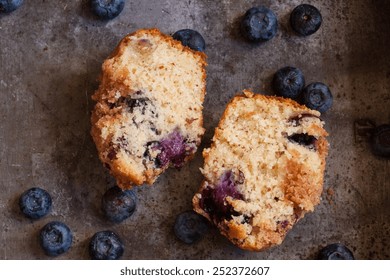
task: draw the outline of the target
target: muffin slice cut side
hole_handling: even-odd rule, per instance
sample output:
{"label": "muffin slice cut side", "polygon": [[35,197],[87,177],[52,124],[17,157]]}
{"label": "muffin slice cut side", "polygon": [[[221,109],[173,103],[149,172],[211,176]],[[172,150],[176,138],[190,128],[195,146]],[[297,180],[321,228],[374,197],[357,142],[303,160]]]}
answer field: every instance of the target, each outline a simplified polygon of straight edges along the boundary
{"label": "muffin slice cut side", "polygon": [[201,171],[205,178],[200,189],[193,198],[194,209],[215,224],[224,236],[241,248],[259,251],[281,243],[294,224],[319,203],[322,190],[326,156],[328,151],[327,134],[323,127],[319,112],[306,108],[289,99],[254,94],[246,90],[243,95],[236,96],[228,105],[215,132],[211,146],[203,151],[204,165]]}
{"label": "muffin slice cut side", "polygon": [[169,166],[180,167],[193,157],[204,133],[202,111],[206,85],[206,57],[203,53],[194,51],[181,45],[181,43],[155,29],[143,29],[124,37],[112,54],[103,62],[101,81],[98,89],[92,98],[97,102],[91,116],[92,126],[91,133],[97,148],[101,160],[115,178],[119,186],[124,189],[128,189],[136,185],[153,184],[159,175],[166,170]]}

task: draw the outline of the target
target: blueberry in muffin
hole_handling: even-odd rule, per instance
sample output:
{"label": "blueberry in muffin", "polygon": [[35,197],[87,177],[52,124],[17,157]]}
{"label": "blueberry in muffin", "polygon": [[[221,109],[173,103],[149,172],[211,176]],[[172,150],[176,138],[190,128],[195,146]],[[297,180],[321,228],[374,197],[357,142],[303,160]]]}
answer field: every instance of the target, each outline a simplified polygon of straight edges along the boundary
{"label": "blueberry in muffin", "polygon": [[193,197],[194,210],[208,219],[234,244],[243,249],[260,251],[282,243],[286,235],[305,214],[312,211],[319,202],[322,191],[326,157],[328,149],[327,134],[323,127],[319,112],[308,108],[290,99],[279,97],[256,94],[246,90],[244,94],[234,97],[226,108],[213,137],[211,147],[203,150],[204,165],[201,169],[204,179],[199,190]]}
{"label": "blueberry in muffin", "polygon": [[193,157],[204,133],[203,122],[203,104],[206,88],[206,57],[204,53],[193,50],[184,46],[178,41],[156,29],[142,29],[123,38],[114,52],[103,64],[100,86],[93,96],[96,104],[91,117],[92,126],[91,133],[101,160],[115,178],[119,187],[125,189],[144,184],[153,184],[160,174],[170,167],[180,168]]}

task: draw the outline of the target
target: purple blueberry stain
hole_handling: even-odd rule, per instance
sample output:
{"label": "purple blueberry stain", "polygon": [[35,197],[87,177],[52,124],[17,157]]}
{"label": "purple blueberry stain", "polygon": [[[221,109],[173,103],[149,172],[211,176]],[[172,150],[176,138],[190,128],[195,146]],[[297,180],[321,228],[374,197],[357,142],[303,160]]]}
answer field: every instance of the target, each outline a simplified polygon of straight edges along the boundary
{"label": "purple blueberry stain", "polygon": [[163,168],[169,165],[179,168],[183,166],[186,157],[195,151],[196,147],[195,142],[188,141],[177,129],[159,141],[150,141],[146,143],[145,147],[145,151],[143,155],[146,160],[153,161],[157,168]]}
{"label": "purple blueberry stain", "polygon": [[230,197],[233,199],[243,200],[243,195],[238,191],[237,186],[238,181],[242,180],[243,174],[241,175],[239,172],[238,180],[233,172],[230,170],[224,173],[221,177],[218,183],[214,187],[208,186],[202,191],[202,197],[200,201],[200,207],[211,216],[214,220],[219,221],[223,219],[230,220],[234,216],[240,215],[235,211],[231,205],[227,203],[226,198]]}
{"label": "purple blueberry stain", "polygon": [[148,142],[145,150],[144,156],[151,158],[151,151],[159,151],[155,162],[158,167],[164,167],[170,164],[175,167],[179,168],[183,166],[185,158],[195,150],[195,144],[191,142],[184,138],[182,134],[177,130],[176,130],[158,142],[156,141]]}
{"label": "purple blueberry stain", "polygon": [[217,203],[225,206],[225,200],[228,195],[234,199],[242,199],[242,197],[241,193],[237,190],[235,177],[232,171],[228,171],[223,174],[221,178],[218,186],[215,190],[215,198]]}
{"label": "purple blueberry stain", "polygon": [[161,152],[158,156],[159,162],[164,166],[171,162],[175,167],[179,167],[183,165],[185,158],[187,154],[187,148],[185,140],[181,134],[177,131],[175,131],[167,136],[167,137],[160,141]]}

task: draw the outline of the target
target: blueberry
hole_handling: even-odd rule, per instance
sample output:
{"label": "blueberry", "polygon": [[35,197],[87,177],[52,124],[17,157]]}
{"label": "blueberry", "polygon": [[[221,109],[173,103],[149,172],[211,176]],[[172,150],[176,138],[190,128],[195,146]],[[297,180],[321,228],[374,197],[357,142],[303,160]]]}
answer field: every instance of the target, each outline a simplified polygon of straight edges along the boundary
{"label": "blueberry", "polygon": [[109,231],[101,231],[94,234],[90,241],[89,246],[89,252],[92,259],[97,260],[114,260],[118,259],[123,255],[124,249],[123,244],[121,240],[115,232]]}
{"label": "blueberry", "polygon": [[287,66],[278,70],[275,74],[273,78],[273,87],[277,95],[293,99],[297,98],[303,89],[305,84],[305,80],[303,74],[301,70],[297,68]]}
{"label": "blueberry", "polygon": [[15,10],[20,7],[23,3],[23,0],[0,0],[0,13],[9,13]]}
{"label": "blueberry", "polygon": [[49,193],[43,189],[39,188],[31,188],[22,194],[19,199],[19,206],[23,214],[27,217],[33,219],[38,219],[48,214],[50,210],[52,205],[52,201],[51,197]]}
{"label": "blueberry", "polygon": [[200,201],[200,207],[211,216],[214,220],[219,221],[223,219],[230,220],[232,216],[239,215],[233,208],[231,205],[226,202],[226,198],[229,197],[236,199],[243,200],[243,195],[238,191],[237,186],[241,180],[245,180],[239,177],[244,177],[244,175],[234,175],[232,171],[226,171],[221,177],[215,187],[207,186],[202,192],[202,197]]}
{"label": "blueberry", "polygon": [[106,217],[112,222],[119,223],[131,216],[134,212],[136,208],[136,198],[135,193],[131,190],[123,190],[116,186],[114,186],[106,191],[102,199],[102,209]]}
{"label": "blueberry", "polygon": [[191,244],[201,239],[207,232],[209,228],[207,219],[193,211],[187,211],[179,214],[176,218],[174,228],[175,235],[182,241],[187,244]]}
{"label": "blueberry", "polygon": [[50,256],[57,256],[68,251],[71,247],[73,238],[72,233],[67,225],[61,222],[54,221],[45,225],[42,229],[40,233],[40,242],[43,249],[46,254]]}
{"label": "blueberry", "polygon": [[294,31],[303,36],[307,36],[312,34],[316,32],[320,28],[322,21],[322,17],[320,11],[315,7],[311,5],[307,4],[301,4],[295,8],[292,12],[290,16],[290,22],[292,27]]}
{"label": "blueberry", "polygon": [[91,8],[92,12],[100,18],[104,20],[108,20],[112,19],[116,17],[121,13],[123,9],[125,4],[125,0],[91,0]]}
{"label": "blueberry", "polygon": [[315,144],[317,140],[317,138],[311,135],[309,135],[305,133],[298,133],[296,134],[292,134],[292,135],[287,137],[290,141],[298,144],[305,147],[313,149],[315,148]]}
{"label": "blueberry", "polygon": [[335,243],[326,246],[319,251],[318,258],[320,260],[353,260],[355,259],[352,252],[344,245],[340,243]]}
{"label": "blueberry", "polygon": [[388,124],[384,124],[374,128],[371,138],[371,142],[372,152],[376,155],[378,156],[390,158],[390,125]]}
{"label": "blueberry", "polygon": [[179,131],[175,130],[175,131],[171,133],[159,142],[157,146],[154,146],[155,149],[159,149],[160,153],[158,154],[157,159],[158,165],[163,167],[169,164],[173,165],[174,167],[179,168],[183,165],[186,157],[197,148],[194,143],[190,142],[186,139],[183,136]]}
{"label": "blueberry", "polygon": [[187,46],[193,50],[202,52],[205,51],[206,46],[205,41],[201,34],[198,32],[194,30],[190,29],[183,29],[176,32],[172,35],[173,39],[180,41],[185,46]]}
{"label": "blueberry", "polygon": [[235,178],[235,176],[232,171],[228,171],[223,174],[217,186],[218,187],[214,189],[214,201],[218,204],[221,211],[224,212],[228,210],[226,207],[226,197],[230,197],[234,199],[242,199],[242,195],[237,189],[237,184]]}
{"label": "blueberry", "polygon": [[273,11],[263,6],[255,7],[248,10],[245,14],[241,22],[241,31],[244,37],[250,41],[255,42],[263,42],[267,41],[271,39],[276,35],[277,31],[277,27],[278,23],[277,18]]}
{"label": "blueberry", "polygon": [[333,97],[331,92],[329,88],[325,84],[318,82],[314,83],[309,84],[306,88],[305,87],[302,93],[303,102],[308,108],[316,110],[322,113],[323,113],[329,109],[332,105],[333,101]]}

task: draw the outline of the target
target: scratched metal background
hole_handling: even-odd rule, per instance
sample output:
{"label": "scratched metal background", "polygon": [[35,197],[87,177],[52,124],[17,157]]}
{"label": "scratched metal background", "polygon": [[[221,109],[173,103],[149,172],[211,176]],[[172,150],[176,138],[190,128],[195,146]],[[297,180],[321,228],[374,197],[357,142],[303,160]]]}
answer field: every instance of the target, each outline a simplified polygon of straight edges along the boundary
{"label": "scratched metal background", "polygon": [[[56,259],[88,259],[88,240],[97,231],[109,229],[116,231],[124,240],[125,248],[123,259],[313,259],[320,247],[332,242],[342,242],[351,248],[358,259],[390,259],[390,161],[372,157],[364,138],[354,138],[354,119],[369,118],[380,124],[390,122],[390,1],[382,0],[243,1],[179,0],[143,1],[128,0],[122,14],[110,22],[100,22],[89,12],[86,1],[52,1],[26,0],[23,6],[8,16],[0,14],[0,259],[47,259],[39,246],[37,236],[40,228],[49,221],[60,220],[69,225],[75,235],[71,250]],[[114,182],[100,163],[90,135],[90,112],[93,105],[90,96],[96,88],[101,64],[123,36],[138,29],[156,27],[169,34],[183,28],[192,28],[201,32],[206,39],[208,60],[207,95],[204,105],[205,125],[207,129],[201,149],[209,145],[214,130],[228,100],[242,89],[251,87],[254,91],[272,94],[270,84],[273,73],[282,66],[291,65],[302,69],[308,82],[321,81],[329,85],[335,97],[333,108],[324,115],[331,145],[322,200],[314,213],[309,214],[290,232],[282,245],[263,252],[247,252],[236,248],[214,230],[210,231],[204,239],[192,246],[181,243],[173,234],[172,228],[176,214],[191,208],[191,198],[201,182],[199,168],[203,162],[199,152],[193,161],[179,171],[170,169],[151,187],[137,188],[138,208],[133,217],[118,225],[111,224],[104,219],[100,210],[100,197]],[[243,41],[237,29],[237,23],[245,11],[254,5],[267,5],[274,10],[279,20],[279,29],[276,37],[265,44],[254,46]],[[30,221],[19,213],[17,199],[23,191],[34,186],[42,186],[53,195],[53,211],[42,220]],[[288,20],[291,10],[303,1],[319,7],[324,19],[323,25],[317,33],[307,38],[298,37],[291,30]]]}

